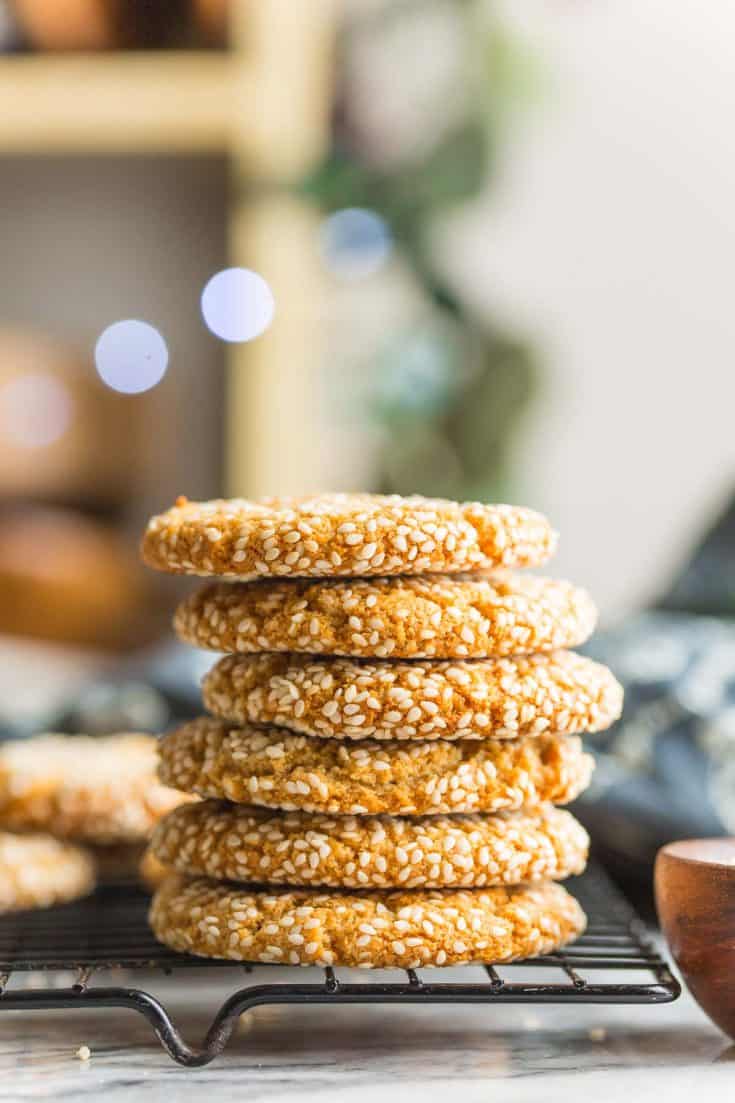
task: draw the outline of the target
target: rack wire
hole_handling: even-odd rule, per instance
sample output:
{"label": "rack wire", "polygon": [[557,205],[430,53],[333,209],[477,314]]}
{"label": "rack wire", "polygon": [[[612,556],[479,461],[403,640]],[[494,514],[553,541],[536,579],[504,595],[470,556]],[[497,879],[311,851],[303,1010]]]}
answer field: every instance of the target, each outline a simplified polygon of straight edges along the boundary
{"label": "rack wire", "polygon": [[[586,932],[564,951],[501,966],[483,966],[480,981],[442,981],[443,970],[390,970],[401,979],[358,982],[341,979],[339,970],[310,968],[303,983],[292,982],[293,970],[276,964],[264,968],[272,983],[249,983],[223,999],[200,1047],[187,1044],[163,1003],[140,987],[96,983],[108,970],[121,967],[133,974],[153,969],[169,974],[184,968],[219,965],[233,967],[233,962],[216,962],[174,953],[156,943],[145,921],[149,898],[135,887],[104,888],[86,900],[45,911],[18,913],[0,918],[0,1010],[18,1011],[95,1008],[125,1008],[135,1010],[148,1020],[166,1051],[176,1062],[190,1067],[206,1065],[223,1051],[242,1013],[267,1004],[416,1003],[619,1003],[654,1004],[670,1002],[680,995],[680,986],[626,901],[599,868],[593,867],[570,885],[590,919]],[[31,971],[60,975],[70,970],[75,979],[68,987],[25,987],[21,974]],[[247,975],[253,966],[241,966]]]}

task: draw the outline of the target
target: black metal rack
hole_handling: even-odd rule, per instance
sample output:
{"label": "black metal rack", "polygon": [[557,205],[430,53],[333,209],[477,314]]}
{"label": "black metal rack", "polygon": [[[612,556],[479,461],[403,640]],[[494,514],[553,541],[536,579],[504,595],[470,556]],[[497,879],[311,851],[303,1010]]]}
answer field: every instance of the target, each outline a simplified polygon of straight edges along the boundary
{"label": "black metal rack", "polygon": [[[304,970],[305,983],[277,979],[287,966],[265,966],[272,983],[251,983],[227,997],[220,1006],[200,1047],[188,1046],[162,1002],[139,987],[97,985],[97,978],[109,968],[174,970],[221,964],[233,969],[233,962],[215,962],[172,953],[154,941],[146,922],[148,898],[136,888],[103,889],[85,901],[44,911],[20,913],[0,918],[0,1010],[127,1008],[139,1012],[150,1022],[164,1048],[175,1061],[188,1066],[203,1066],[222,1052],[242,1013],[265,1004],[338,1003],[663,1003],[676,999],[681,988],[664,960],[644,935],[643,926],[602,871],[593,867],[569,885],[586,910],[590,922],[584,935],[564,951],[500,967],[485,966],[483,981],[442,982],[443,969],[405,971],[405,980],[356,983],[340,979],[339,972],[329,968]],[[73,971],[75,981],[68,987],[25,988],[12,975],[31,970],[55,973]],[[636,979],[614,980],[608,976],[623,973]],[[550,979],[554,969],[559,979]]]}

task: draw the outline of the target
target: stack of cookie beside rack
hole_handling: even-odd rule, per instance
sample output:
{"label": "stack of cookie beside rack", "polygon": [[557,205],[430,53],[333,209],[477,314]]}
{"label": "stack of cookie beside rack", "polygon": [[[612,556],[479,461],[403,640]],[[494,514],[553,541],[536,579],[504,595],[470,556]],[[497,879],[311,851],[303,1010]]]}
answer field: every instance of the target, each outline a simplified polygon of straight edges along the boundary
{"label": "stack of cookie beside rack", "polygon": [[584,869],[588,840],[582,827],[561,807],[586,787],[593,766],[576,733],[606,728],[621,710],[621,689],[607,669],[565,649],[583,642],[594,626],[595,610],[587,595],[570,584],[513,573],[506,568],[540,565],[554,550],[554,534],[538,513],[510,507],[373,496],[328,495],[309,500],[185,502],[151,521],[142,546],[147,563],[162,570],[222,577],[191,596],[177,611],[176,631],[187,643],[227,653],[204,679],[204,701],[211,713],[170,734],[161,744],[161,780],[207,799],[172,811],[155,830],[155,856],[172,870],[155,895],[150,919],[157,938],[178,950],[210,956],[283,963],[408,968],[468,962],[494,963],[553,950],[580,933],[586,921],[577,903],[557,881]]}
{"label": "stack of cookie beside rack", "polygon": [[142,854],[155,824],[164,814],[190,798],[157,782],[156,740],[150,734],[130,733],[93,737],[50,733],[0,744],[0,913],[67,902],[88,894],[98,884],[137,881]]}

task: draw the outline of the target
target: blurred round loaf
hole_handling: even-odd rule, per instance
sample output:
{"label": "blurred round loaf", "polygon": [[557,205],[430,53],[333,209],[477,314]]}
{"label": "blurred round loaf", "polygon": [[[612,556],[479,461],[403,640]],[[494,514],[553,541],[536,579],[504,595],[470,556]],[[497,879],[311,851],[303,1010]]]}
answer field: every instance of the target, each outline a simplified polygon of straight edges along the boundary
{"label": "blurred round loaf", "polygon": [[109,647],[125,646],[140,630],[139,614],[144,607],[144,584],[133,556],[120,535],[101,523],[70,511],[34,508],[9,510],[0,515],[0,634],[27,636],[75,644]]}

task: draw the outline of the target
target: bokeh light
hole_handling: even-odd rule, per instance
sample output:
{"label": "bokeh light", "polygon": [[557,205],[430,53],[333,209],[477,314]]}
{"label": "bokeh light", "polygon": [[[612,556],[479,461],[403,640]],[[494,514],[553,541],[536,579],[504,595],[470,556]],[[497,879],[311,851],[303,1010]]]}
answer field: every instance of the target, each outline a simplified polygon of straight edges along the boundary
{"label": "bokeh light", "polygon": [[113,390],[126,394],[138,394],[149,390],[157,385],[165,374],[168,364],[168,350],[165,340],[156,328],[145,322],[133,318],[113,323],[102,332],[95,346],[95,361],[98,374],[105,384]]}
{"label": "bokeh light", "polygon": [[448,403],[459,379],[458,356],[453,333],[427,326],[402,335],[389,344],[378,364],[374,379],[374,400],[382,416],[388,420],[413,420],[436,416]]}
{"label": "bokeh light", "polygon": [[42,373],[30,373],[12,379],[0,386],[0,435],[17,446],[33,449],[48,447],[60,439],[68,429],[72,419],[73,399],[67,387],[56,377]]}
{"label": "bokeh light", "polygon": [[323,261],[331,273],[340,278],[348,280],[360,280],[373,274],[385,264],[392,250],[392,237],[387,224],[381,216],[372,210],[360,208],[344,208],[325,218],[320,228],[320,245]]}
{"label": "bokeh light", "polygon": [[201,310],[206,325],[214,335],[227,342],[246,342],[258,337],[271,325],[275,311],[275,300],[268,283],[258,273],[246,268],[234,267],[217,272],[205,285],[201,298]]}

